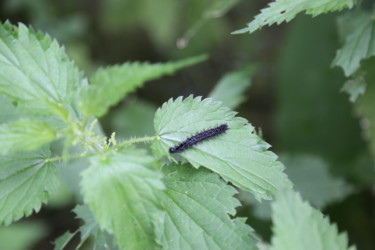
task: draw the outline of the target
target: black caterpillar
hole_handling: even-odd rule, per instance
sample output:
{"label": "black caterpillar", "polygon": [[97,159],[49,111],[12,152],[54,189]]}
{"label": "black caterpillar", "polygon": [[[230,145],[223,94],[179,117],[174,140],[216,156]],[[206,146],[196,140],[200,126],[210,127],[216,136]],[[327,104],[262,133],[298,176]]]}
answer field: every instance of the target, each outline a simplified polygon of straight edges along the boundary
{"label": "black caterpillar", "polygon": [[182,152],[188,148],[203,141],[215,136],[222,134],[228,129],[228,125],[227,124],[223,124],[219,126],[211,129],[208,129],[198,133],[197,134],[186,139],[186,140],[175,146],[170,148],[169,151],[171,153],[178,153]]}

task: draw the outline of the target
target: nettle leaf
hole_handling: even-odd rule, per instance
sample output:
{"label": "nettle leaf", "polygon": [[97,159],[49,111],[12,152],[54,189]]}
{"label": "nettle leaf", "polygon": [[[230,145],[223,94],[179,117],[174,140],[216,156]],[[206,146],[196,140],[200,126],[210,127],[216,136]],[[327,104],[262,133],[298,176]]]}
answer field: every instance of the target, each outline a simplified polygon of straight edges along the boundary
{"label": "nettle leaf", "polygon": [[366,82],[364,74],[358,74],[358,75],[353,77],[353,78],[346,81],[341,89],[342,92],[347,92],[345,93],[349,94],[349,100],[354,103],[358,98],[360,96],[364,94],[366,90],[367,82]]}
{"label": "nettle leaf", "polygon": [[152,163],[153,159],[140,150],[129,149],[124,153],[115,153],[100,157],[96,157],[92,158],[90,167],[83,172],[83,178],[81,183],[84,199],[89,206],[95,217],[99,225],[103,228],[113,233],[117,242],[121,249],[154,249],[156,245],[154,234],[154,226],[161,222],[160,197],[160,193],[164,189],[164,185],[161,180],[162,174],[152,168]]}
{"label": "nettle leaf", "polygon": [[44,147],[35,152],[18,154],[14,156],[4,156],[0,157],[0,224],[8,224],[23,217],[24,215],[28,216],[34,211],[39,211],[41,207],[42,203],[46,202],[50,193],[55,190],[57,183],[57,168],[51,163],[46,163],[44,160],[50,156],[50,152],[48,148]]}
{"label": "nettle leaf", "polygon": [[254,71],[254,67],[246,67],[246,68],[228,73],[223,76],[209,95],[212,98],[218,101],[222,101],[224,106],[231,108],[235,108],[241,104],[246,99],[245,95],[245,91],[250,87],[251,83],[251,76]]}
{"label": "nettle leaf", "polygon": [[346,233],[339,234],[336,225],[330,224],[329,219],[320,212],[312,207],[306,202],[302,200],[299,194],[291,190],[289,190],[278,194],[275,201],[272,205],[273,230],[274,234],[272,240],[271,250],[300,249],[308,250],[329,249],[335,249],[339,250],[348,249],[354,250],[356,247],[348,247],[348,239]]}
{"label": "nettle leaf", "polygon": [[0,24],[0,93],[5,95],[17,102],[20,107],[31,110],[35,109],[40,113],[45,113],[49,114],[55,112],[51,106],[71,106],[81,85],[85,83],[80,72],[76,68],[74,64],[70,61],[65,53],[64,49],[59,46],[57,42],[53,40],[48,36],[28,28],[24,25],[14,26],[9,23]]}
{"label": "nettle leaf", "polygon": [[[170,100],[161,107],[156,113],[154,121],[154,125],[156,133],[160,138],[160,140],[154,141],[152,146],[154,154],[159,158],[165,156],[172,159],[180,159],[179,156],[191,163],[196,168],[203,166],[217,173],[226,180],[231,182],[241,188],[251,192],[258,198],[269,199],[271,194],[280,188],[291,184],[283,172],[284,166],[277,160],[277,156],[273,153],[267,150],[270,146],[256,135],[253,127],[249,124],[247,120],[239,117],[235,117],[236,113],[226,108],[221,106],[221,102],[217,102],[210,99],[201,100],[201,97],[194,98],[191,96],[183,100],[181,96],[175,100]],[[175,157],[169,153],[169,148],[174,146],[180,143],[189,137],[203,130],[215,127],[222,124],[227,124],[229,128],[224,134],[203,142],[176,155]]]}
{"label": "nettle leaf", "polygon": [[163,202],[165,207],[164,220],[164,224],[157,233],[158,239],[161,243],[164,249],[251,249],[256,249],[256,240],[252,233],[252,229],[245,224],[245,218],[238,218],[232,219],[228,216],[234,216],[236,213],[235,207],[240,205],[239,201],[232,196],[238,192],[234,188],[228,185],[215,174],[205,169],[194,170],[190,165],[177,165],[173,164],[165,168],[165,176],[164,181],[167,187],[164,195]]}
{"label": "nettle leaf", "polygon": [[345,35],[345,42],[343,47],[339,50],[338,50],[335,58],[332,65],[339,66],[343,69],[346,76],[350,76],[359,69],[361,61],[365,59],[375,55],[375,23],[372,17],[372,13],[360,12],[353,15],[347,16],[341,19],[339,23],[341,32],[344,37]]}
{"label": "nettle leaf", "polygon": [[200,56],[174,62],[162,63],[155,64],[135,62],[103,68],[98,70],[90,79],[91,84],[82,93],[82,97],[80,108],[83,113],[88,116],[95,116],[99,117],[105,114],[111,106],[115,105],[129,93],[142,86],[147,81],[158,78],[164,75],[169,75],[182,68],[195,64],[204,60],[208,57],[205,56]]}
{"label": "nettle leaf", "polygon": [[7,154],[14,151],[30,151],[38,148],[52,141],[56,138],[56,130],[52,127],[46,123],[37,120],[25,119],[21,119],[16,121],[5,124],[0,125],[0,154]]}
{"label": "nettle leaf", "polygon": [[298,13],[304,12],[309,15],[315,16],[326,13],[335,11],[339,11],[345,8],[352,8],[356,2],[356,0],[277,0],[271,3],[270,3],[268,7],[261,10],[261,13],[256,16],[253,21],[248,24],[248,27],[242,29],[234,32],[234,34],[237,34],[250,32],[251,33],[267,25],[279,24],[283,22],[288,22],[294,18]]}

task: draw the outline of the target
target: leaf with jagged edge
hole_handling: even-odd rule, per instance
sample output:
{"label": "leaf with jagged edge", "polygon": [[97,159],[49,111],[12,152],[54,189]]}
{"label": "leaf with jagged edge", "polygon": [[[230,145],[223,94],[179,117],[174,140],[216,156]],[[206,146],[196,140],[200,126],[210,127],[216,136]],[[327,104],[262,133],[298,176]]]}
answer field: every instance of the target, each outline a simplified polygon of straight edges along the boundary
{"label": "leaf with jagged edge", "polygon": [[93,238],[93,244],[92,249],[117,249],[114,245],[113,247],[112,239],[109,234],[101,230],[100,229],[92,213],[87,205],[77,205],[72,211],[77,215],[76,218],[81,219],[84,223],[79,229],[72,233],[68,231],[56,239],[54,243],[55,245],[54,249],[57,250],[64,249],[72,240],[76,234],[80,233],[80,240],[79,244],[75,248],[79,250],[90,236],[94,237]]}
{"label": "leaf with jagged edge", "polygon": [[216,100],[222,102],[224,106],[234,109],[246,100],[245,91],[250,87],[251,83],[251,76],[254,71],[254,67],[247,66],[242,69],[230,72],[224,75],[219,81],[215,87],[208,96]]}
{"label": "leaf with jagged edge", "polygon": [[[171,159],[180,160],[184,158],[196,168],[203,166],[217,173],[226,180],[231,182],[237,186],[253,193],[258,198],[270,199],[272,194],[280,188],[291,185],[287,177],[283,172],[284,167],[281,162],[277,161],[277,156],[269,150],[268,152],[269,145],[255,134],[254,127],[250,125],[245,118],[235,117],[236,112],[221,106],[221,102],[217,102],[210,98],[202,100],[200,97],[194,98],[190,96],[184,100],[181,96],[175,100],[171,99],[158,109],[155,116],[154,123],[156,134],[160,139],[153,142],[152,147],[154,154],[159,158],[166,156]],[[196,145],[178,154],[173,154],[169,153],[169,148],[180,143],[189,137],[203,130],[215,127],[222,124],[227,124],[229,128],[225,133]]]}
{"label": "leaf with jagged edge", "polygon": [[37,120],[25,119],[21,119],[16,121],[0,125],[0,154],[7,154],[16,151],[31,151],[36,149],[52,141],[56,138],[56,130],[51,126],[46,123]]}
{"label": "leaf with jagged edge", "polygon": [[357,100],[359,96],[364,95],[364,94],[366,90],[367,82],[366,82],[364,74],[359,74],[353,77],[353,78],[346,81],[341,89],[342,92],[346,92],[349,96],[349,100],[353,103]]}
{"label": "leaf with jagged edge", "polygon": [[46,163],[45,161],[50,155],[50,150],[46,147],[44,147],[34,152],[18,154],[13,156],[4,156],[0,157],[0,224],[8,224],[25,216],[29,216],[34,211],[38,212],[40,210],[42,203],[46,203],[50,193],[53,192],[57,184],[57,170],[53,163]]}
{"label": "leaf with jagged edge", "polygon": [[89,206],[96,220],[101,227],[113,233],[117,243],[121,249],[154,249],[157,245],[155,240],[154,229],[161,220],[161,215],[160,194],[164,188],[162,180],[162,174],[153,167],[153,158],[147,155],[144,151],[132,149],[128,149],[123,153],[109,153],[108,155],[93,157],[91,160],[91,166],[82,173],[83,177],[81,183],[83,196],[85,201]]}
{"label": "leaf with jagged edge", "polygon": [[236,213],[235,208],[240,205],[239,201],[233,197],[237,192],[234,188],[227,184],[214,173],[202,168],[197,170],[188,165],[181,165],[171,164],[165,168],[165,176],[164,180],[166,187],[165,194],[162,199],[165,209],[163,223],[162,227],[158,228],[157,235],[158,240],[164,249],[252,249],[257,249],[256,244],[258,240],[253,234],[253,230],[245,224],[245,218],[239,218],[231,219]]}
{"label": "leaf with jagged edge", "polygon": [[291,190],[285,190],[276,194],[276,199],[272,206],[273,233],[271,250],[301,249],[308,250],[321,250],[325,249],[334,250],[342,250],[347,249],[354,250],[356,247],[349,247],[347,235],[344,233],[339,234],[336,225],[330,223],[328,218],[323,215],[320,211],[312,207],[306,202],[303,201],[298,193]]}
{"label": "leaf with jagged edge", "polygon": [[48,36],[36,31],[21,24],[17,27],[7,22],[0,25],[0,93],[5,95],[17,103],[19,107],[38,114],[50,115],[56,111],[54,107],[63,107],[68,110],[74,109],[74,102],[80,87],[86,83],[81,74],[67,56],[63,48],[59,46],[57,42]]}
{"label": "leaf with jagged edge", "polygon": [[173,62],[153,64],[136,62],[113,66],[99,69],[90,79],[91,84],[82,92],[81,99],[80,108],[83,113],[88,116],[94,116],[99,117],[105,114],[111,106],[115,105],[129,93],[140,87],[147,81],[158,78],[164,75],[169,75],[178,70],[200,62],[206,59],[208,56],[199,56]]}
{"label": "leaf with jagged edge", "polygon": [[330,12],[342,10],[346,8],[352,8],[356,2],[356,0],[277,0],[267,5],[269,6],[261,10],[261,13],[255,16],[254,20],[249,23],[247,27],[234,32],[232,34],[251,33],[267,25],[279,24],[283,22],[288,22],[292,20],[297,14],[305,12],[305,13],[314,17],[318,15]]}
{"label": "leaf with jagged edge", "polygon": [[339,66],[343,69],[346,76],[350,76],[360,68],[361,61],[365,59],[375,55],[375,23],[371,13],[363,12],[359,12],[348,16],[344,16],[339,23],[340,27],[339,28],[345,37],[345,42],[342,48],[337,51],[336,56],[332,64],[335,66]]}

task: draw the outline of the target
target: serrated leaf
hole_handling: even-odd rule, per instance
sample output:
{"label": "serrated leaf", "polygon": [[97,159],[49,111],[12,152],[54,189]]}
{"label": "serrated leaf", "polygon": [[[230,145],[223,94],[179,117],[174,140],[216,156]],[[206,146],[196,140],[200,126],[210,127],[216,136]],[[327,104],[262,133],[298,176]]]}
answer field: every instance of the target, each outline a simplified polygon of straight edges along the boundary
{"label": "serrated leaf", "polygon": [[22,119],[17,121],[4,124],[0,125],[0,154],[7,154],[14,151],[30,151],[38,148],[45,144],[50,142],[54,140],[56,136],[56,132],[55,129],[46,123],[40,121],[28,119]]}
{"label": "serrated leaf", "polygon": [[234,188],[228,185],[215,174],[205,169],[194,170],[190,165],[170,165],[165,170],[165,176],[164,181],[167,187],[163,200],[165,208],[163,227],[158,230],[157,236],[164,249],[203,249],[257,249],[255,245],[257,241],[252,234],[252,229],[245,224],[245,218],[240,218],[232,219],[228,216],[234,216],[236,212],[235,207],[240,205],[239,201],[232,196],[237,193]]}
{"label": "serrated leaf", "polygon": [[272,205],[273,233],[271,250],[301,249],[308,250],[321,250],[325,249],[334,250],[355,249],[355,247],[349,247],[347,235],[344,233],[339,234],[336,225],[330,223],[328,218],[326,217],[319,211],[310,206],[307,202],[303,202],[299,194],[291,190],[285,191],[276,195],[276,200]]}
{"label": "serrated leaf", "polygon": [[[214,101],[210,98],[202,100],[200,97],[194,98],[191,96],[183,100],[181,96],[175,100],[170,100],[161,107],[156,113],[154,121],[154,125],[156,133],[160,138],[160,140],[154,141],[152,146],[154,154],[158,157],[166,156],[172,158],[180,159],[178,155],[188,161],[196,168],[203,166],[217,173],[226,180],[231,182],[241,188],[251,192],[258,198],[262,198],[269,199],[271,194],[280,188],[291,184],[283,172],[284,167],[277,159],[276,155],[267,150],[270,146],[256,135],[252,126],[244,119],[239,117],[235,117],[236,113],[224,107],[221,107],[221,103]],[[222,124],[227,124],[229,128],[225,133],[212,139],[203,142],[175,156],[169,153],[169,148],[180,143],[189,137],[203,130],[215,127]]]}
{"label": "serrated leaf", "polygon": [[44,147],[35,152],[18,154],[14,156],[2,156],[0,159],[0,224],[8,224],[25,216],[29,216],[34,211],[39,211],[42,204],[46,202],[50,193],[55,189],[57,182],[57,171],[55,166],[51,163],[46,163],[45,159],[49,157],[50,153],[49,149]]}
{"label": "serrated leaf", "polygon": [[48,36],[28,28],[22,24],[17,27],[8,23],[0,24],[0,93],[1,93],[18,102],[20,107],[40,113],[49,114],[54,112],[49,108],[49,104],[59,105],[69,107],[73,104],[75,98],[80,87],[84,82],[82,76],[65,54],[64,49],[59,46],[57,42],[53,40]]}
{"label": "serrated leaf", "polygon": [[356,0],[277,0],[269,4],[269,6],[261,10],[261,13],[256,16],[253,21],[249,23],[247,27],[237,31],[233,32],[234,34],[247,33],[247,32],[251,33],[265,26],[269,26],[275,24],[279,24],[283,22],[288,22],[294,18],[297,14],[305,12],[306,14],[314,16],[330,12],[342,10],[346,8],[352,8],[356,2]]}
{"label": "serrated leaf", "polygon": [[54,250],[62,250],[66,249],[66,247],[69,243],[74,237],[78,232],[78,230],[72,233],[68,231],[66,232],[55,240],[54,245]]}
{"label": "serrated leaf", "polygon": [[366,89],[367,84],[365,80],[365,77],[361,74],[356,76],[352,79],[347,80],[344,84],[341,90],[342,91],[347,93],[348,95],[349,93],[349,99],[351,102],[355,102],[358,98],[359,96],[364,94]]}
{"label": "serrated leaf", "polygon": [[[301,193],[302,197],[315,207],[322,208],[329,204],[343,200],[346,196],[350,194],[352,190],[351,186],[346,183],[343,179],[333,176],[329,171],[327,163],[320,158],[315,156],[307,155],[283,156],[279,159],[287,166],[285,172],[293,183],[295,190]],[[269,219],[271,215],[271,211],[270,202],[266,201],[258,202],[246,193],[241,193],[241,198],[247,203],[251,204],[254,209],[254,213],[258,218]]]}
{"label": "serrated leaf", "polygon": [[341,33],[345,33],[345,42],[343,47],[337,51],[336,56],[332,64],[340,67],[343,69],[346,76],[350,76],[359,69],[361,61],[365,59],[375,55],[375,23],[372,17],[372,13],[360,12],[345,18],[343,22],[339,22]]}
{"label": "serrated leaf", "polygon": [[90,167],[82,173],[83,177],[81,182],[84,199],[89,206],[94,215],[96,220],[101,227],[113,233],[118,244],[123,249],[154,249],[157,245],[154,239],[154,225],[161,222],[159,192],[165,188],[161,180],[162,174],[152,168],[152,158],[146,155],[143,151],[131,149],[128,149],[125,153],[121,154],[117,153],[110,154],[105,156],[92,158]]}
{"label": "serrated leaf", "polygon": [[195,64],[204,60],[208,57],[205,56],[200,56],[174,62],[154,64],[134,62],[135,63],[123,63],[125,64],[99,69],[90,79],[91,85],[82,92],[80,108],[83,113],[88,116],[95,116],[99,117],[105,114],[109,108],[117,103],[129,93],[142,86],[147,81],[158,78],[164,75],[169,75],[182,68]]}
{"label": "serrated leaf", "polygon": [[219,81],[215,87],[211,92],[209,96],[215,100],[223,102],[223,106],[225,106],[233,109],[240,105],[246,98],[244,92],[249,88],[251,84],[250,75],[253,73],[254,69],[253,67],[248,67],[243,69],[231,72],[224,75]]}

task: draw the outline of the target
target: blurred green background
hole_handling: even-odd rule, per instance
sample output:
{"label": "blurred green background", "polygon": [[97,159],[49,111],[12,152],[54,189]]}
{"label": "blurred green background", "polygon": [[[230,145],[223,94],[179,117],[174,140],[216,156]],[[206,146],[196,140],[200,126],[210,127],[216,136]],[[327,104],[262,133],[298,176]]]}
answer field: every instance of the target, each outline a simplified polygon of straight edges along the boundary
{"label": "blurred green background", "polygon": [[[212,96],[224,101],[252,123],[281,158],[287,168],[287,173],[304,198],[327,214],[333,222],[337,223],[340,231],[348,231],[351,244],[356,244],[359,249],[375,249],[375,211],[373,163],[357,117],[347,95],[339,91],[346,80],[340,69],[330,67],[336,51],[341,45],[337,29],[337,17],[342,13],[325,15],[314,18],[301,15],[290,23],[266,28],[253,34],[231,35],[232,31],[242,28],[265,5],[264,1],[226,0],[71,0],[2,0],[0,4],[0,21],[21,22],[48,33],[64,45],[69,55],[88,76],[98,67],[131,61],[163,62],[203,54],[211,56],[207,61],[181,71],[174,75],[150,82],[125,99],[100,121],[103,129],[109,136],[114,130],[119,137],[153,135],[152,119],[156,108],[172,97],[191,95]],[[7,227],[0,227],[0,249],[9,250],[34,249],[53,249],[51,242],[67,230],[74,231],[80,224],[71,210],[80,199],[78,188],[79,172],[86,164],[84,160],[71,163],[68,169],[60,169],[64,180],[59,192],[39,213]],[[264,240],[269,240],[271,235],[270,211],[268,202],[260,204],[244,191],[238,196],[245,205],[239,209],[239,215],[249,217],[248,222]],[[243,97],[235,100],[219,93],[237,94],[243,92]],[[213,90],[218,83],[227,84],[227,89]]]}

